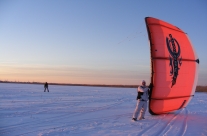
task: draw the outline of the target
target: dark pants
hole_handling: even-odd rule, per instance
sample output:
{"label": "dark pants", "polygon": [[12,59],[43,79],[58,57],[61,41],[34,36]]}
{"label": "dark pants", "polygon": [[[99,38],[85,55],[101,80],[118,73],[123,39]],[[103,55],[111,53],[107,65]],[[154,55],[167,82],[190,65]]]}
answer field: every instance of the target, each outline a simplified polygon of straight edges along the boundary
{"label": "dark pants", "polygon": [[48,87],[45,87],[44,93],[45,92],[47,88],[48,93],[49,91]]}

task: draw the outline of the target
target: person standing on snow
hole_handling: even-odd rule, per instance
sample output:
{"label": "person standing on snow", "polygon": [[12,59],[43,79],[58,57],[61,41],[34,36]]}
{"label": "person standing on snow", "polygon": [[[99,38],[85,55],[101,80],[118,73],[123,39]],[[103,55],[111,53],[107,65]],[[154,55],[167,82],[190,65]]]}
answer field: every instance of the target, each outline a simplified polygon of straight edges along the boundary
{"label": "person standing on snow", "polygon": [[44,89],[45,87],[44,92],[46,91],[46,88],[49,93],[48,85],[47,81],[44,85]]}
{"label": "person standing on snow", "polygon": [[137,99],[137,103],[133,116],[132,120],[136,121],[138,116],[139,114],[139,116],[138,120],[145,119],[144,116],[147,108],[147,104],[149,93],[149,89],[146,85],[146,83],[144,79],[141,83],[141,87],[140,85],[137,90],[138,92]]}

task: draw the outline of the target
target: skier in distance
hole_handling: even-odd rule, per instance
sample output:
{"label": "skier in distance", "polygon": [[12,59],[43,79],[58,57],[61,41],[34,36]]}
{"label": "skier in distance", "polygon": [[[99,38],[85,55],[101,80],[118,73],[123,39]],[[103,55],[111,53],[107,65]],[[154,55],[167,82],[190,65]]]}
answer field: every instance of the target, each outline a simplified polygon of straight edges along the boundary
{"label": "skier in distance", "polygon": [[46,88],[49,93],[48,85],[47,81],[44,85],[44,89],[45,87],[44,92],[46,91]]}

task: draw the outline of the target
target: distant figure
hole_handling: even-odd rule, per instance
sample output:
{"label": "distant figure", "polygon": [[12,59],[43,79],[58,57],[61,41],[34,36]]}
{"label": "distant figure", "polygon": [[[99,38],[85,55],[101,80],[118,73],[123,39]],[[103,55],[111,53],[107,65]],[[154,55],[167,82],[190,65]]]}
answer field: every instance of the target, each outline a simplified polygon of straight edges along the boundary
{"label": "distant figure", "polygon": [[[146,85],[146,82],[143,80],[137,90],[138,93],[137,98],[137,103],[133,116],[132,120],[137,121],[137,120],[138,114],[139,116],[138,120],[145,119],[144,117],[147,107],[147,103],[149,95],[149,89]],[[150,83],[150,87],[151,89],[151,85]]]}
{"label": "distant figure", "polygon": [[44,85],[45,91],[44,89],[44,93],[46,90],[46,88],[49,93],[48,85],[47,81]]}

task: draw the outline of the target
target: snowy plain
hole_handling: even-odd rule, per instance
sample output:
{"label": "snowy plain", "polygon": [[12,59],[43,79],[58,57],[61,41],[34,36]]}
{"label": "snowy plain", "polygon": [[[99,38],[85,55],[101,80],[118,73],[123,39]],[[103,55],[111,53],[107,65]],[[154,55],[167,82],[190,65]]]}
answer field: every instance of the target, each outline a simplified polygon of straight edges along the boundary
{"label": "snowy plain", "polygon": [[165,135],[170,136],[207,136],[207,93],[196,92],[194,97],[186,108],[171,113],[153,116],[146,112],[146,119],[134,122],[131,119],[136,103],[136,88],[120,88],[98,87],[72,86],[61,86],[49,85],[50,92],[43,92],[43,85],[27,84],[12,84],[0,83],[0,136],[59,136],[78,135],[83,136],[119,135],[124,136],[128,135],[133,136],[161,136]]}

